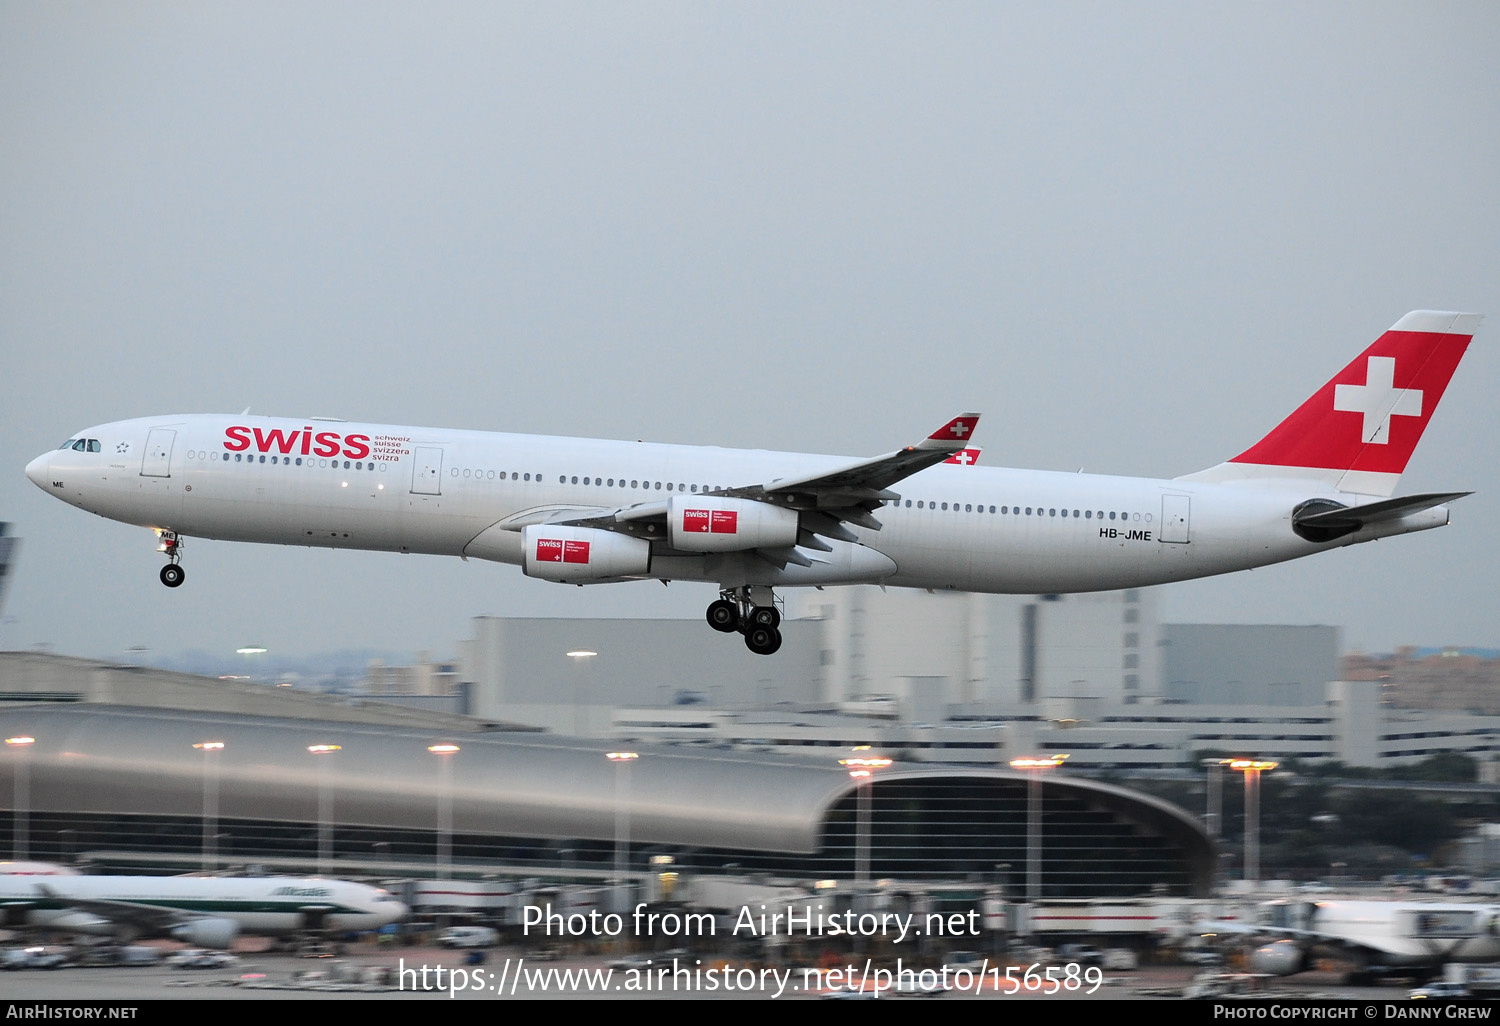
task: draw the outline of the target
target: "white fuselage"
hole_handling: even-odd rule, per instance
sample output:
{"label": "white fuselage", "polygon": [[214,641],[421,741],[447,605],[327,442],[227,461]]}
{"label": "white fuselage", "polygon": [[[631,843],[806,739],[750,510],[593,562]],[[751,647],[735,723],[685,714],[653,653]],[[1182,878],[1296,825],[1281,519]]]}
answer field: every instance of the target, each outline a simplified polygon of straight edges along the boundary
{"label": "white fuselage", "polygon": [[142,911],[172,913],[178,925],[196,919],[215,919],[232,921],[240,932],[261,935],[290,935],[313,927],[355,931],[372,930],[405,918],[408,908],[383,889],[353,882],[312,878],[253,877],[147,877],[74,875],[39,878],[28,876],[0,876],[0,902],[14,908],[25,907],[26,925],[85,933],[110,934],[123,923],[134,922],[129,906],[139,906]]}
{"label": "white fuselage", "polygon": [[[688,494],[757,485],[844,466],[846,457],[692,446],[242,416],[182,415],[106,423],[78,435],[98,442],[97,451],[58,450],[30,463],[27,475],[52,495],[104,517],[191,537],[460,556],[523,564],[521,526],[573,511],[612,510]],[[1332,547],[1444,525],[1449,515],[1443,506],[1366,527],[1330,542],[1310,543],[1291,530],[1292,507],[1309,498],[1364,501],[1294,477],[1217,483],[1058,473],[939,464],[898,483],[899,497],[875,511],[882,530],[852,527],[858,542],[836,542],[811,565],[776,566],[743,552],[683,552],[655,538],[648,577],[739,585],[789,586],[876,582],[898,586],[1003,593],[1073,592],[1140,586],[1214,575],[1283,561]]]}

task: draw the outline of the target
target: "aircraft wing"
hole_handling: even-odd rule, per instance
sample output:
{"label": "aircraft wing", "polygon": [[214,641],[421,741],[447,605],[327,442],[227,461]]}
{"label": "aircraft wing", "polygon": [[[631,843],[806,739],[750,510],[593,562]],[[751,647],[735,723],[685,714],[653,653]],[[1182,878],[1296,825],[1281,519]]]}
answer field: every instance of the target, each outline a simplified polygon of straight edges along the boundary
{"label": "aircraft wing", "polygon": [[[884,504],[901,498],[889,487],[918,472],[967,452],[978,453],[969,443],[980,414],[965,413],[953,418],[917,444],[875,458],[852,461],[841,467],[749,485],[727,488],[703,494],[764,502],[799,511],[801,528],[797,545],[827,551],[828,546],[813,536],[822,536],[850,543],[858,538],[844,526],[845,522],[876,531],[882,526],[872,514]],[[662,501],[574,515],[563,515],[546,520],[550,523],[645,534],[648,528],[665,527],[668,505]],[[776,550],[774,561],[806,563],[793,548]]]}
{"label": "aircraft wing", "polygon": [[60,894],[40,882],[35,886],[47,900],[88,914],[109,922],[130,927],[140,935],[165,935],[171,928],[193,919],[176,909],[145,904],[112,900],[71,897]]}

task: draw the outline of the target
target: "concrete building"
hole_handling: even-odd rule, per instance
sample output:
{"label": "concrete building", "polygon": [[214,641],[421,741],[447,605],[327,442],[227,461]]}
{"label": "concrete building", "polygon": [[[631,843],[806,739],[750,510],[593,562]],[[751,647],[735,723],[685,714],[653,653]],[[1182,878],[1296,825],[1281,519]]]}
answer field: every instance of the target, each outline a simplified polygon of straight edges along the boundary
{"label": "concrete building", "polygon": [[898,711],[904,720],[937,721],[950,705],[989,702],[1040,708],[1046,702],[1067,701],[1130,705],[1160,701],[1159,633],[1153,592],[1139,591],[1044,597],[910,592],[851,586],[806,595],[798,617],[782,621],[783,647],[774,657],[756,656],[700,621],[476,618],[473,638],[463,644],[460,675],[473,685],[473,714],[584,735],[601,735],[611,730],[615,708],[706,703],[723,709],[818,705]]}
{"label": "concrete building", "polygon": [[1339,630],[1331,626],[1168,624],[1161,629],[1164,696],[1168,702],[1210,705],[1283,706],[1321,705],[1326,699],[1325,686],[1330,681],[1341,679]]}
{"label": "concrete building", "polygon": [[1492,716],[1500,714],[1500,652],[1460,648],[1426,649],[1404,647],[1389,655],[1350,654],[1343,662],[1347,679],[1380,682],[1387,703],[1404,708],[1459,711]]}
{"label": "concrete building", "polygon": [[1127,705],[1159,697],[1158,634],[1155,593],[1147,589],[1076,595],[1013,596],[850,587],[803,595],[801,614],[819,624],[818,681],[825,701],[842,701],[869,696],[892,696],[913,707],[992,702],[1035,704],[1051,698],[1086,698]]}

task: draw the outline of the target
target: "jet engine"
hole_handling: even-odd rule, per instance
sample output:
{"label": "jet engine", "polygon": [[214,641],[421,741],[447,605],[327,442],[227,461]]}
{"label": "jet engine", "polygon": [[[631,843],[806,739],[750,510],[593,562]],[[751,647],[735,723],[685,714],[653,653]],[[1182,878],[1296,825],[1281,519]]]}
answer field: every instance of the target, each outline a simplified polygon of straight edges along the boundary
{"label": "jet engine", "polygon": [[668,525],[671,544],[676,549],[694,552],[738,551],[756,548],[775,548],[796,545],[800,517],[796,511],[760,501],[703,495],[695,496],[675,495],[668,502]]}
{"label": "jet engine", "polygon": [[1290,975],[1302,971],[1305,967],[1305,955],[1303,949],[1293,940],[1279,940],[1255,949],[1247,962],[1251,972],[1280,976]]}
{"label": "jet engine", "polygon": [[523,530],[524,573],[531,577],[562,583],[582,583],[642,575],[648,572],[650,564],[650,543],[644,540],[605,530],[562,526],[532,525]]}
{"label": "jet engine", "polygon": [[201,918],[180,924],[172,928],[170,933],[173,938],[197,947],[220,949],[227,949],[239,932],[239,924],[233,920],[222,918]]}

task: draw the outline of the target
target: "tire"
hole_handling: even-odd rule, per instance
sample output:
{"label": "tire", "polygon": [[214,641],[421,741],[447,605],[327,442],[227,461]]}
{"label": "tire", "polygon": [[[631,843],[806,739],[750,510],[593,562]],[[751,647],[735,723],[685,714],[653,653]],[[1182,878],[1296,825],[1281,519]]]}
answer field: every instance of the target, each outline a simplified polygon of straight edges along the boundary
{"label": "tire", "polygon": [[739,625],[739,617],[738,610],[735,604],[726,600],[718,600],[709,605],[706,615],[707,622],[716,631],[727,633],[731,633],[737,630]]}
{"label": "tire", "polygon": [[779,613],[774,606],[757,606],[750,611],[749,622],[754,625],[774,629],[778,629],[781,618]]}

